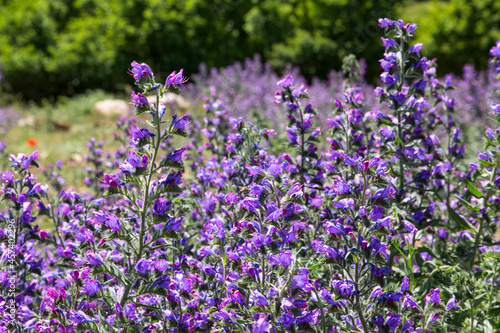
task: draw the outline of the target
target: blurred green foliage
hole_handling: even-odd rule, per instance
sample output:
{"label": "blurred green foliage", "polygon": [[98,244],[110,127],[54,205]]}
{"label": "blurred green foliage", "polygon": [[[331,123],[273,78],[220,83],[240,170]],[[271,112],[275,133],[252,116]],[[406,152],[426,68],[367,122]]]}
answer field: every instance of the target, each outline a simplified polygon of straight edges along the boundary
{"label": "blurred green foliage", "polygon": [[490,49],[500,37],[500,0],[454,0],[442,1],[432,0],[430,1],[410,1],[398,11],[398,16],[405,20],[418,23],[415,42],[424,42],[423,53],[429,57],[438,59],[439,73],[444,74],[450,72],[460,73],[464,64],[474,64],[477,69],[486,69]]}
{"label": "blurred green foliage", "polygon": [[[371,64],[376,64],[383,51],[380,42],[381,32],[376,21],[380,17],[395,18],[399,16],[419,22],[418,38],[426,43],[425,54],[438,55],[445,70],[459,71],[465,62],[485,63],[489,47],[499,38],[500,0],[451,0],[444,2],[421,2],[409,1],[402,6],[398,0],[181,0],[0,0],[0,49],[5,91],[19,93],[24,98],[37,100],[56,95],[70,95],[90,89],[100,88],[110,91],[123,91],[128,80],[126,70],[132,61],[147,62],[157,74],[164,77],[174,70],[184,68],[187,75],[197,72],[199,63],[204,62],[209,66],[221,67],[258,52],[279,71],[289,62],[300,67],[306,77],[318,76],[324,78],[331,69],[340,69],[343,57],[351,52]],[[378,66],[368,66],[368,76],[375,79],[379,73]]]}

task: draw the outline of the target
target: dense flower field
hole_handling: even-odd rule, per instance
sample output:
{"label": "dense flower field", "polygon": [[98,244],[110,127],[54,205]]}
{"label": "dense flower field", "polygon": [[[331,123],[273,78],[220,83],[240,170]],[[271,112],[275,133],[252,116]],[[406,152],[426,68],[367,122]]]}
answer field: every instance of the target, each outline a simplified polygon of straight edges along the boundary
{"label": "dense flower field", "polygon": [[[496,104],[493,79],[487,94],[455,95],[452,77],[437,79],[434,61],[420,55],[422,44],[411,44],[416,25],[382,18],[384,58],[380,60],[382,86],[371,89],[361,81],[363,64],[346,62],[347,76],[335,78],[339,92],[309,88],[288,74],[274,83],[254,75],[254,95],[242,95],[230,82],[212,86],[204,100],[205,117],[198,121],[186,115],[166,119],[167,107],[158,101],[165,92],[189,91],[182,71],[172,73],[163,81],[156,77],[147,64],[133,62],[130,71],[138,90],[130,95],[137,115],[147,120],[149,128],[140,128],[133,118],[118,121],[120,148],[114,152],[103,152],[104,143],[89,139],[87,191],[80,193],[63,185],[60,162],[43,170],[48,184],[38,182],[31,170],[38,166],[38,153],[11,155],[2,176],[1,261],[0,332],[486,332],[500,330],[499,241],[495,235],[500,207],[500,104]],[[484,147],[473,164],[462,161],[466,151],[457,122],[474,122],[476,106],[480,109],[490,100],[491,124],[484,129]],[[245,111],[262,109],[275,112],[256,116],[265,129],[245,121]],[[500,62],[500,40],[490,51],[494,63]],[[286,116],[287,126],[275,123],[279,112]],[[454,119],[457,109],[471,118]],[[260,104],[274,95],[274,105]],[[279,142],[279,132],[285,132],[286,142]],[[148,103],[147,95],[156,96],[156,103]],[[227,98],[238,110],[228,108]],[[50,221],[52,228],[41,229]],[[7,151],[2,143],[0,153]]]}

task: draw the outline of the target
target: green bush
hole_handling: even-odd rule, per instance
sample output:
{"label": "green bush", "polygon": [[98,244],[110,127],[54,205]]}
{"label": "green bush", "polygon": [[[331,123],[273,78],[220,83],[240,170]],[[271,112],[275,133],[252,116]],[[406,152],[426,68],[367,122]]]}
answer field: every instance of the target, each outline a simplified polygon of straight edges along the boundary
{"label": "green bush", "polygon": [[[314,76],[325,77],[331,69],[340,69],[342,58],[350,52],[373,63],[382,56],[377,18],[403,16],[419,23],[419,38],[425,42],[429,54],[437,54],[444,71],[459,71],[466,61],[484,65],[488,48],[500,37],[500,2],[493,0],[452,0],[445,2],[430,1],[422,2],[409,1],[403,6],[396,0],[193,0],[176,1],[170,0],[0,0],[0,46],[5,91],[21,94],[24,98],[37,100],[56,95],[70,95],[97,88],[123,92],[125,86],[117,86],[113,82],[127,82],[125,69],[134,60],[151,64],[154,71],[162,76],[173,70],[184,68],[187,75],[197,72],[199,63],[204,62],[209,66],[222,67],[256,53],[260,54],[280,72],[288,61],[300,67],[307,78]],[[368,77],[373,80],[378,78],[379,68],[368,68]]]}
{"label": "green bush", "polygon": [[[2,10],[0,14],[0,48],[2,52],[2,63],[7,85],[10,90],[30,99],[40,99],[51,95],[72,94],[95,88],[111,90],[124,89],[112,83],[126,81],[124,69],[133,60],[148,62],[159,75],[183,67],[186,73],[196,72],[200,61],[210,66],[223,66],[258,52],[280,69],[286,61],[303,67],[307,76],[324,75],[331,69],[340,66],[340,59],[353,48],[353,42],[360,33],[361,26],[379,16],[388,14],[394,0],[384,2],[384,6],[376,5],[374,1],[365,1],[360,5],[354,1],[336,0],[311,1],[259,0],[212,0],[162,1],[120,0],[60,0],[44,1],[0,0]],[[373,33],[363,45],[368,48],[359,51],[360,56],[373,57],[379,48],[375,41],[379,33]]]}
{"label": "green bush", "polygon": [[443,74],[450,72],[460,73],[464,64],[474,64],[476,68],[486,69],[489,49],[500,39],[500,0],[458,0],[440,1],[432,0],[423,2],[411,2],[400,11],[399,16],[405,20],[418,23],[418,31],[416,41],[425,43],[425,54],[431,54],[439,59],[439,72]]}

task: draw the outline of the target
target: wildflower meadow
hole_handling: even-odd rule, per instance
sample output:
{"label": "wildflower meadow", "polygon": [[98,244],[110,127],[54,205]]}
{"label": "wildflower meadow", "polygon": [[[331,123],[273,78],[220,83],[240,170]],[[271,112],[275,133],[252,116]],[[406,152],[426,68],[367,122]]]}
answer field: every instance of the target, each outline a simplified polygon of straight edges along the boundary
{"label": "wildflower meadow", "polygon": [[[1,169],[0,236],[1,260],[0,333],[23,332],[101,333],[136,332],[323,332],[392,332],[403,333],[500,332],[500,235],[497,231],[500,209],[500,41],[490,47],[490,70],[482,74],[467,66],[463,78],[437,76],[436,61],[421,55],[423,44],[412,41],[418,25],[380,18],[382,60],[367,64],[352,57],[344,59],[343,73],[331,73],[328,88],[319,82],[305,83],[293,66],[285,76],[277,77],[256,59],[248,60],[246,68],[230,68],[223,72],[201,70],[199,84],[192,85],[181,68],[162,78],[139,59],[130,64],[131,103],[136,116],[119,118],[115,135],[119,147],[110,153],[98,139],[88,138],[84,189],[69,188],[60,173],[66,166],[59,162],[39,169],[39,150],[26,154],[9,152],[9,142],[0,142]],[[204,115],[196,116],[161,104],[163,94],[182,94],[203,104]],[[373,87],[361,80],[366,66],[380,70],[380,85]],[[482,126],[480,133],[465,133],[474,121]],[[27,145],[38,145],[35,137]]]}

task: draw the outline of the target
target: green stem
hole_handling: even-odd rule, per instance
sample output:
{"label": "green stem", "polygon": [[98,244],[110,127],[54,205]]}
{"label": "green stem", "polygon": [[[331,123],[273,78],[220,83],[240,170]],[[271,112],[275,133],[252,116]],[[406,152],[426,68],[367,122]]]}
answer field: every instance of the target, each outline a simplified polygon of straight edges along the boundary
{"label": "green stem", "polygon": [[[479,245],[481,237],[483,226],[484,228],[484,222],[486,219],[484,215],[480,220],[479,226],[477,231],[475,240],[473,248],[473,256],[472,256],[469,264],[470,270],[472,270],[474,265],[476,255]],[[500,165],[500,159],[499,159],[493,170],[488,183],[490,186],[484,199],[484,204],[486,208],[489,204],[489,199],[492,193],[493,187],[491,184],[494,184],[494,178],[498,169]]]}
{"label": "green stem", "polygon": [[[359,318],[363,327],[363,331],[366,333],[370,333],[369,332],[368,326],[364,317],[362,308],[361,305],[359,292],[356,296],[356,306]],[[355,262],[356,267],[355,270],[355,280],[357,288],[359,289],[359,263]]]}
{"label": "green stem", "polygon": [[323,305],[321,300],[315,288],[314,290],[313,290],[315,294],[318,301],[321,312],[322,324],[323,333],[325,333],[327,332],[326,327],[326,323],[324,313]]}
{"label": "green stem", "polygon": [[488,312],[490,311],[493,297],[493,293],[495,289],[495,281],[498,264],[498,260],[495,261],[494,271],[493,269],[494,274],[491,280],[491,291],[489,297],[489,304],[487,310],[488,308]]}
{"label": "green stem", "polygon": [[469,301],[470,301],[471,317],[470,332],[473,333],[474,331],[474,311],[473,298],[470,298]]}
{"label": "green stem", "polygon": [[[146,215],[148,204],[149,192],[156,159],[158,154],[161,138],[161,123],[159,118],[160,94],[159,90],[157,88],[156,93],[156,106],[155,111],[156,115],[155,120],[155,124],[157,132],[153,142],[153,158],[148,162],[150,163],[149,172],[148,171],[146,182],[143,188],[144,192],[144,196],[142,205],[141,210],[141,225],[139,233],[139,247],[137,257],[135,262],[138,262],[142,257],[144,249],[144,238],[146,230],[146,221],[147,215]],[[120,302],[121,305],[124,306],[128,297],[133,281],[127,285]]]}

